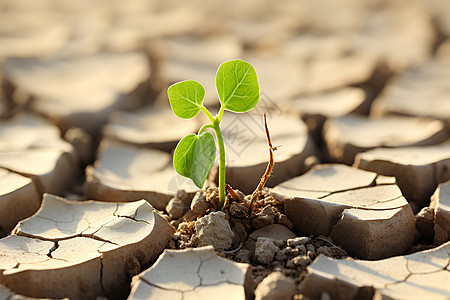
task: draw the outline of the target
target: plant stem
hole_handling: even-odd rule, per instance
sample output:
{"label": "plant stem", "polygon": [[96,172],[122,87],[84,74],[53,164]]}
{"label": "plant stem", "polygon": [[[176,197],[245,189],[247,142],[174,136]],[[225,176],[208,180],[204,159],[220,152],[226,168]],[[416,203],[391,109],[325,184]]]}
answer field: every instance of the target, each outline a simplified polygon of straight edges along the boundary
{"label": "plant stem", "polygon": [[211,124],[205,124],[207,125],[203,125],[200,129],[198,133],[198,135],[202,134],[206,129],[210,128],[214,129],[214,126]]}
{"label": "plant stem", "polygon": [[210,121],[212,123],[214,123],[214,118],[210,112],[202,105],[198,106],[200,109],[207,117]]}
{"label": "plant stem", "polygon": [[220,121],[217,117],[215,120],[214,118],[213,126],[217,139],[219,151],[219,205],[221,208],[223,204],[225,199],[225,176],[226,172],[225,167],[225,150],[224,143],[222,135],[220,128]]}

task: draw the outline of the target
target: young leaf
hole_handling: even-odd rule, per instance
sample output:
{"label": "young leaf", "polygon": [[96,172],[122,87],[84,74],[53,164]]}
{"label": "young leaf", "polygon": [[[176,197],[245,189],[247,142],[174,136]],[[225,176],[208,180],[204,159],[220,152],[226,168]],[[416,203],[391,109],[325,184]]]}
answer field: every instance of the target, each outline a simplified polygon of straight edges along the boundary
{"label": "young leaf", "polygon": [[215,142],[212,134],[208,132],[205,132],[199,135],[193,134],[186,135],[178,144],[174,153],[173,164],[176,171],[181,175],[192,179],[197,187],[202,188],[210,170],[212,168],[215,158],[216,153]]}
{"label": "young leaf", "polygon": [[189,119],[195,117],[199,112],[204,98],[205,92],[204,88],[199,82],[192,80],[186,80],[174,84],[169,87],[167,92],[171,107],[176,116],[180,117],[178,118]]}
{"label": "young leaf", "polygon": [[259,99],[259,87],[256,72],[251,64],[242,60],[233,60],[222,63],[219,67],[216,76],[216,85],[220,101],[225,109],[235,112],[245,112],[255,107]]}

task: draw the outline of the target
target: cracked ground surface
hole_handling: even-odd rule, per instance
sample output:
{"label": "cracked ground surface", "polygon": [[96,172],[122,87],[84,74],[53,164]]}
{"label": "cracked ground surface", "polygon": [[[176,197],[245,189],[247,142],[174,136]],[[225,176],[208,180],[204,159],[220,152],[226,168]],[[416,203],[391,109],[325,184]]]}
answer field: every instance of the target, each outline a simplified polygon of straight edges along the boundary
{"label": "cracked ground surface", "polygon": [[[144,200],[124,203],[107,203],[94,201],[70,202],[62,198],[46,194],[41,208],[34,216],[19,223],[12,235],[0,240],[0,254],[0,282],[14,291],[28,296],[61,298],[66,297],[77,299],[91,299],[101,295],[117,298],[129,289],[129,278],[123,277],[136,274],[160,253],[171,236],[173,230],[168,223],[154,212],[150,204]],[[138,270],[132,270],[130,263],[132,259],[137,260]]]}
{"label": "cracked ground surface", "polygon": [[356,116],[345,116],[338,118],[328,120],[324,126],[324,139],[327,145],[328,151],[333,160],[348,164],[352,164],[357,153],[362,152],[378,147],[387,147],[420,146],[437,144],[446,141],[447,137],[446,129],[446,125],[442,122],[438,120],[418,119],[413,117],[387,116],[381,119],[372,119]]}
{"label": "cracked ground surface", "polygon": [[[225,257],[255,264],[255,284],[278,267],[299,284],[306,276],[306,268],[320,253],[337,257],[346,256],[345,247],[353,257],[376,259],[407,254],[447,242],[450,236],[449,204],[442,187],[430,204],[429,197],[450,169],[423,145],[442,146],[446,158],[449,151],[441,142],[449,138],[450,0],[344,0],[340,1],[252,0],[213,0],[200,4],[179,0],[144,0],[120,1],[0,0],[0,221],[0,237],[7,236],[19,221],[38,211],[43,193],[57,194],[71,200],[133,201],[145,199],[158,210],[176,210],[190,221],[195,219],[186,196],[181,196],[166,207],[168,201],[187,180],[176,176],[171,166],[171,153],[177,141],[188,133],[196,132],[201,124],[178,119],[171,113],[166,91],[168,86],[180,80],[192,79],[202,83],[206,91],[204,103],[214,113],[218,104],[214,77],[219,63],[239,57],[251,63],[257,72],[261,92],[258,106],[249,114],[266,112],[274,146],[279,147],[275,154],[275,168],[267,186],[289,179],[284,185],[291,217],[286,218],[282,201],[276,200],[250,221],[243,216],[249,211],[239,205],[232,206],[237,217],[229,224],[238,235]],[[13,294],[23,293],[51,297],[127,299],[130,289],[130,278],[150,267],[164,247],[173,247],[172,230],[156,213],[151,226],[145,218],[152,215],[144,202],[140,208],[107,203],[62,204],[53,202],[54,212],[47,206],[40,216],[23,222],[11,236],[0,240],[0,283],[11,289]],[[261,125],[259,138],[252,138],[259,119],[240,114],[232,117],[229,142],[226,146],[228,168],[234,163],[240,164],[226,176],[233,187],[252,192],[267,163],[267,144]],[[416,144],[421,157],[412,155],[402,174],[391,173],[389,168],[402,169],[403,161],[391,159],[373,174],[336,166],[314,178],[309,175],[295,179],[316,164],[327,162],[353,163],[353,157],[372,147],[391,147],[396,156],[408,157],[398,148]],[[253,229],[268,223],[282,229],[295,241],[269,244],[279,248],[271,265],[255,263],[252,247],[244,246],[258,230]],[[424,282],[439,291],[435,284],[449,278],[442,272],[409,275],[403,266],[404,259],[399,258],[399,274],[387,287],[400,290],[410,288],[399,283],[406,280],[418,287]],[[124,142],[134,149],[96,147],[112,140]],[[416,214],[416,229],[406,200]],[[217,286],[193,289],[203,294]],[[373,273],[361,272],[356,281]],[[163,149],[157,156],[148,154]],[[240,157],[230,157],[234,150]],[[317,146],[316,152],[306,146]],[[241,161],[252,162],[250,167]]]}
{"label": "cracked ground surface", "polygon": [[396,184],[394,178],[377,175],[376,173],[355,169],[347,166],[330,164],[318,166],[302,176],[298,176],[280,184],[271,190],[271,194],[276,198],[285,200],[285,212],[297,230],[311,234],[329,235],[346,249],[351,254],[364,259],[378,259],[402,253],[412,245],[414,234],[414,218],[411,208]]}
{"label": "cracked ground surface", "polygon": [[437,248],[404,256],[395,257],[377,261],[347,260],[338,260],[321,255],[313,264],[308,267],[310,274],[304,282],[302,290],[305,295],[314,299],[319,299],[321,291],[328,293],[333,299],[352,299],[357,295],[358,289],[372,286],[385,299],[448,299],[450,292],[449,278],[450,250],[450,241]]}
{"label": "cracked ground surface", "polygon": [[42,118],[30,114],[22,113],[7,121],[0,121],[0,173],[2,184],[0,199],[0,234],[3,236],[14,228],[18,221],[30,216],[38,210],[41,201],[40,199],[43,192],[60,194],[73,183],[79,167],[77,165],[78,161],[74,149],[71,144],[61,138],[59,129]]}
{"label": "cracked ground surface", "polygon": [[355,159],[354,166],[361,169],[378,173],[387,176],[395,176],[396,180],[404,195],[413,208],[416,213],[419,207],[426,206],[432,194],[440,182],[444,182],[450,179],[450,143],[446,142],[437,145],[417,147],[387,148],[378,148],[357,154]]}
{"label": "cracked ground surface", "polygon": [[142,198],[147,200],[156,208],[163,211],[166,205],[178,188],[182,188],[191,193],[197,192],[198,188],[194,184],[183,180],[184,184],[179,185],[176,181],[177,177],[171,163],[171,158],[169,154],[160,150],[140,148],[133,146],[111,141],[105,142],[100,146],[101,150],[98,159],[94,165],[87,168],[86,193],[93,199],[108,201],[113,198],[117,201],[131,201]]}
{"label": "cracked ground surface", "polygon": [[238,263],[227,260],[218,256],[215,252],[212,246],[199,248],[173,251],[174,250],[166,250],[149,270],[139,275],[135,280],[129,299],[181,299],[185,300],[190,299],[245,299],[245,288],[249,288],[249,282],[246,282],[250,266],[249,264]]}

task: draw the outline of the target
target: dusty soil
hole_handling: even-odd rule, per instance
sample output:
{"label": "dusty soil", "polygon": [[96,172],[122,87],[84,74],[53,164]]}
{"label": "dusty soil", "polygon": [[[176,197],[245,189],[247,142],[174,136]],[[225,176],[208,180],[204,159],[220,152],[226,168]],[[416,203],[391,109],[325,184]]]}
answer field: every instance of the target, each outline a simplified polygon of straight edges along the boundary
{"label": "dusty soil", "polygon": [[[284,213],[284,203],[271,196],[268,190],[264,189],[251,204],[251,195],[246,196],[238,190],[233,190],[234,195],[228,192],[222,210],[228,223],[221,226],[229,226],[234,235],[232,239],[232,246],[227,250],[220,249],[216,252],[221,256],[237,262],[250,263],[253,267],[252,272],[254,288],[270,273],[278,271],[293,279],[298,287],[306,274],[306,267],[312,263],[319,254],[339,259],[348,257],[347,252],[341,247],[333,242],[331,238],[324,236],[304,235],[296,230],[292,231],[292,223]],[[175,218],[165,215],[177,229],[167,247],[169,249],[184,249],[198,246],[196,224],[197,220],[213,212],[218,211],[218,188],[211,187],[197,193],[194,197],[194,203],[183,190],[178,191],[177,196],[171,199],[169,206],[175,202],[182,203],[184,213],[182,217]],[[267,228],[277,223],[284,228],[278,230],[257,233],[263,228]],[[286,235],[286,231],[292,233],[291,239]],[[214,237],[210,244],[214,244],[217,242]],[[213,231],[221,231],[216,226]],[[267,245],[274,247],[268,251]]]}

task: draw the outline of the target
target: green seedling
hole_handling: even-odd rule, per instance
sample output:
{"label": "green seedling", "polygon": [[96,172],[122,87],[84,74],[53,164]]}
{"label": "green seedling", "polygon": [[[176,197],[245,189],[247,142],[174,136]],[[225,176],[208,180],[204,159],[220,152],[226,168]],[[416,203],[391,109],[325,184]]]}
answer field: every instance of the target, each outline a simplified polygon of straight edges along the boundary
{"label": "green seedling", "polygon": [[219,205],[222,206],[225,198],[225,149],[220,124],[225,110],[240,113],[247,112],[256,106],[259,100],[259,86],[256,73],[252,65],[242,60],[233,60],[222,63],[219,67],[216,74],[216,87],[221,106],[216,116],[213,116],[203,104],[205,90],[199,82],[192,80],[181,81],[170,86],[167,91],[171,107],[176,116],[183,119],[190,119],[194,117],[202,110],[211,123],[202,126],[197,134],[189,134],[180,140],[174,152],[173,163],[175,170],[181,175],[192,179],[197,187],[202,188],[214,163],[216,155],[215,141],[213,135],[205,130],[209,128],[214,130],[217,141],[219,153]]}

